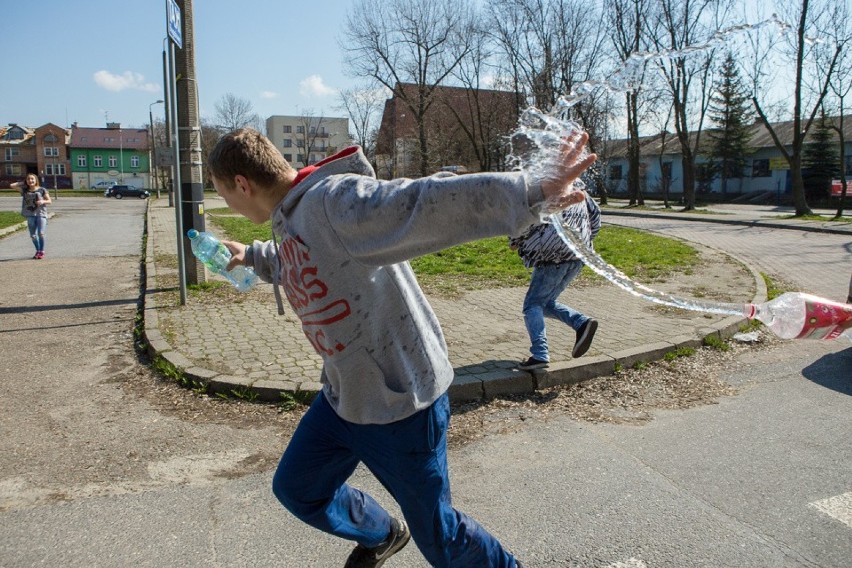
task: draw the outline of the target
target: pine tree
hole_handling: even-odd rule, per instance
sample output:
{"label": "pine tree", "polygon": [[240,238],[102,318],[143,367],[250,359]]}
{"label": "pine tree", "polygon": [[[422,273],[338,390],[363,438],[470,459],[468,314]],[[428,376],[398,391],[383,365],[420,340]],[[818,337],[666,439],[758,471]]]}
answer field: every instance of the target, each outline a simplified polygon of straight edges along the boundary
{"label": "pine tree", "polygon": [[810,137],[810,141],[805,147],[803,157],[803,177],[806,200],[818,200],[827,198],[830,194],[831,181],[839,174],[839,160],[835,138],[831,128],[830,120],[823,115],[816,123]]}
{"label": "pine tree", "polygon": [[742,177],[742,172],[745,166],[752,132],[750,128],[752,117],[750,110],[749,96],[745,93],[733,55],[729,51],[721,69],[721,75],[712,96],[709,111],[709,118],[719,129],[707,131],[711,142],[710,153],[711,157],[718,162],[718,173],[720,177],[722,194],[727,193],[727,184],[729,179]]}

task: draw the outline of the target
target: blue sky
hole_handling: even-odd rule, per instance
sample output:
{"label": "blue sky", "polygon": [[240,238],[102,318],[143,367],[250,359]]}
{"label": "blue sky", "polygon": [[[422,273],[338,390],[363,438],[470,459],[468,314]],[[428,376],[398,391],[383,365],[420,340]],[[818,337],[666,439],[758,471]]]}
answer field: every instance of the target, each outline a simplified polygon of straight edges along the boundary
{"label": "blue sky", "polygon": [[[0,0],[8,52],[4,69],[4,85],[0,101],[0,124],[16,123],[34,127],[49,122],[65,127],[76,121],[80,126],[101,127],[109,120],[130,127],[144,127],[148,124],[149,104],[163,98],[162,48],[166,30],[165,0]],[[357,80],[344,75],[338,38],[353,0],[193,0],[196,65],[201,117],[214,118],[216,105],[227,92],[250,101],[262,119],[274,114],[294,114],[309,110],[328,116],[338,116],[336,91],[356,86]],[[151,106],[155,117],[163,117],[163,104]]]}

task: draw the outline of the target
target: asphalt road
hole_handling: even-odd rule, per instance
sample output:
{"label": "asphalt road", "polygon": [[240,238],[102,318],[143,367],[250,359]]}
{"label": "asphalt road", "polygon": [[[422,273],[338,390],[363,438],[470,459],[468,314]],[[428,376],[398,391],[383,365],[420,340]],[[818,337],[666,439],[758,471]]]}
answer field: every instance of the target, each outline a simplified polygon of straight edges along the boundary
{"label": "asphalt road", "polygon": [[[205,419],[204,408],[177,414],[179,401],[154,389],[155,382],[133,353],[131,331],[136,308],[144,201],[64,198],[52,208],[57,214],[48,227],[48,258],[30,261],[31,245],[24,232],[0,240],[0,553],[0,567],[61,566],[292,567],[341,565],[351,546],[295,522],[273,499],[268,488],[276,456],[286,442],[287,425],[280,420]],[[506,415],[508,427],[449,453],[455,503],[488,527],[530,567],[847,567],[852,554],[852,350],[847,343],[787,342],[775,348],[754,351],[724,367],[724,378],[739,391],[713,405],[659,413],[645,425],[590,424],[556,414],[523,420]],[[848,283],[849,243],[836,236],[799,236],[791,232],[668,221],[655,228],[725,249],[815,293],[841,299]],[[393,510],[393,505],[371,476],[359,470],[353,480]],[[417,568],[426,564],[411,545],[385,566]],[[846,267],[835,274],[827,266]]]}

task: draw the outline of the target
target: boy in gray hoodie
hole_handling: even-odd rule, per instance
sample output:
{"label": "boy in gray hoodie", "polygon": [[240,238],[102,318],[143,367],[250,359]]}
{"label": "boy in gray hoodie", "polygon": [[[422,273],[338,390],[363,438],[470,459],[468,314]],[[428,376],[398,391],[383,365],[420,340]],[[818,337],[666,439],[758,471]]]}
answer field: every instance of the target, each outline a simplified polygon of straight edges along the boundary
{"label": "boy in gray hoodie", "polygon": [[[322,389],[300,423],[282,457],[273,480],[274,495],[299,519],[320,530],[358,542],[345,567],[380,566],[412,538],[431,566],[512,567],[521,565],[481,525],[452,507],[446,457],[446,433],[449,422],[448,387],[455,376],[439,324],[407,260],[460,243],[498,235],[516,235],[539,219],[544,210],[562,209],[583,200],[583,193],[572,191],[572,183],[596,158],[584,152],[587,135],[579,133],[566,139],[558,163],[552,163],[548,178],[529,182],[520,172],[433,176],[419,179],[378,180],[359,147],[350,147],[319,163],[296,172],[268,139],[252,129],[240,129],[221,138],[208,158],[209,175],[217,192],[230,207],[257,224],[272,219],[273,240],[246,245],[225,241],[233,256],[231,267],[244,263],[273,285],[281,314],[281,287],[307,338],[323,359]],[[405,520],[392,518],[373,498],[345,483],[361,461],[398,502]]]}

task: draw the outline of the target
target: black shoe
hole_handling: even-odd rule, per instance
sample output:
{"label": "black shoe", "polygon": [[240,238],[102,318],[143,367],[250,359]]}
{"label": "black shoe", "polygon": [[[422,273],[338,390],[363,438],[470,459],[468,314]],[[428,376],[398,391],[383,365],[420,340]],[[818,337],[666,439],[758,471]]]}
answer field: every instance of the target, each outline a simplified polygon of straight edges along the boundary
{"label": "black shoe", "polygon": [[549,362],[540,360],[530,356],[530,358],[518,365],[518,369],[523,370],[528,370],[543,369],[549,367]]}
{"label": "black shoe", "polygon": [[577,358],[585,354],[589,348],[595,335],[598,324],[597,320],[593,319],[588,319],[580,328],[576,333],[576,340],[572,352],[572,357]]}
{"label": "black shoe", "polygon": [[389,538],[382,544],[373,548],[368,548],[358,544],[348,558],[344,568],[377,568],[382,566],[388,558],[400,550],[408,543],[411,535],[405,522],[401,520],[391,519],[391,530]]}

